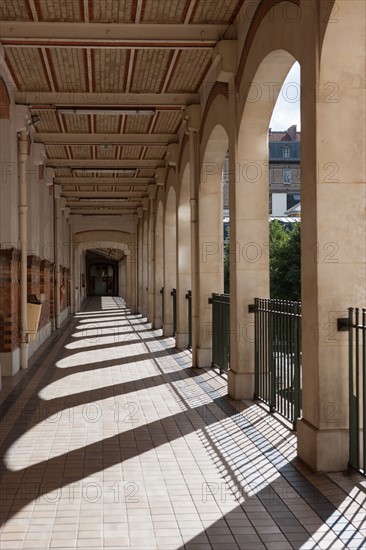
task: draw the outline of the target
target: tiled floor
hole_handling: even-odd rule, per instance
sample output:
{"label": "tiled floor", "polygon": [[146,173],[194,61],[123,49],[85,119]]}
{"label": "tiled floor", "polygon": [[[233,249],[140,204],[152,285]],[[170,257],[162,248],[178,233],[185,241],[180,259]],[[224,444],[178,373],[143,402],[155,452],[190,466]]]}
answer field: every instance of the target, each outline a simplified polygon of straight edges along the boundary
{"label": "tiled floor", "polygon": [[216,372],[191,369],[189,352],[175,350],[173,339],[162,338],[159,331],[151,331],[140,316],[129,316],[119,298],[89,299],[84,310],[55,337],[37,352],[30,369],[17,375],[18,384],[8,380],[3,392],[3,417],[1,431],[3,466],[0,546],[2,550],[60,548],[162,550],[314,549],[365,548],[365,479],[356,475],[313,475],[296,460],[296,437],[258,405],[231,402],[226,396],[226,382]]}

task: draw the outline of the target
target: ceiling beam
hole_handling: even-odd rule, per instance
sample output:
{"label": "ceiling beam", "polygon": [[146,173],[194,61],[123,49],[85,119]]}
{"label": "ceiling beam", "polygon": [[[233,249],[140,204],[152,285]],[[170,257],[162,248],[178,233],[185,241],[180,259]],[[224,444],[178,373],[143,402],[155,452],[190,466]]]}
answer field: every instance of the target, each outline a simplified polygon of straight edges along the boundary
{"label": "ceiling beam", "polygon": [[199,103],[199,94],[191,93],[166,93],[162,94],[148,93],[131,93],[113,92],[89,93],[65,92],[32,91],[28,92],[17,92],[15,95],[15,103],[18,104],[32,106],[40,108],[49,106],[56,107],[73,107],[71,108],[84,107],[96,108],[105,107],[128,108],[139,107],[174,108],[178,110],[183,106],[195,103]]}
{"label": "ceiling beam", "polygon": [[166,145],[179,142],[177,134],[108,134],[68,133],[36,133],[33,140],[37,143],[43,143],[47,145],[92,145],[97,144],[120,145]]}
{"label": "ceiling beam", "polygon": [[101,199],[114,198],[112,199],[129,198],[141,199],[149,196],[144,192],[135,192],[127,191],[123,192],[119,191],[118,192],[102,191],[70,191],[62,190],[62,197],[73,198],[86,198]]}
{"label": "ceiling beam", "polygon": [[99,202],[95,202],[88,205],[86,203],[82,203],[68,204],[68,206],[73,212],[78,211],[81,213],[89,213],[94,211],[98,213],[109,211],[112,212],[123,212],[125,209],[130,211],[135,210],[140,206],[141,206],[141,202],[132,204],[133,203],[121,202],[121,205],[117,206],[103,205]]}
{"label": "ceiling beam", "polygon": [[[39,47],[43,46],[50,47],[54,46],[63,47],[89,47],[94,48],[98,47],[129,48],[197,48],[210,49],[214,47],[218,41],[227,35],[228,24],[196,24],[192,25],[172,24],[147,24],[141,23],[133,25],[128,23],[122,24],[51,22],[34,22],[2,21],[2,44],[15,47]],[[230,34],[234,34],[231,29]]]}
{"label": "ceiling beam", "polygon": [[[133,159],[109,160],[77,159],[47,159],[46,164],[47,166],[57,168],[76,168],[92,170],[95,169],[96,171],[100,168],[109,169],[115,169],[115,170],[127,168],[152,168],[154,169],[165,166],[165,161],[161,160]],[[75,178],[76,182],[77,178]]]}
{"label": "ceiling beam", "polygon": [[57,177],[53,179],[55,184],[81,186],[85,185],[89,186],[92,185],[101,186],[105,185],[112,186],[124,186],[122,185],[130,186],[147,185],[156,183],[156,178],[132,178],[130,177],[125,179],[118,177],[119,178],[107,177],[98,178],[74,177],[69,178],[65,177]]}

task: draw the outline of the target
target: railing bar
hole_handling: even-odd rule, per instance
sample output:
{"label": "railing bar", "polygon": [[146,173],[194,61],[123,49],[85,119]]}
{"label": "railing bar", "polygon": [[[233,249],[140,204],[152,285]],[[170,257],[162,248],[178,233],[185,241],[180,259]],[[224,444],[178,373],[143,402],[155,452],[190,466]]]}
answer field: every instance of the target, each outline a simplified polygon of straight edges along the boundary
{"label": "railing bar", "polygon": [[[356,467],[355,461],[354,450],[355,445],[354,430],[354,391],[353,393],[354,386],[353,382],[354,377],[353,352],[353,330],[350,328],[348,336],[349,358],[349,462],[351,467]],[[352,327],[353,323],[353,308],[348,308],[349,320],[349,326]]]}
{"label": "railing bar", "polygon": [[282,398],[280,402],[278,398],[279,396],[279,391],[278,384],[286,382],[285,375],[286,370],[285,359],[285,351],[286,349],[284,345],[285,339],[285,318],[283,314],[285,307],[285,303],[282,299],[279,304],[280,316],[280,355],[279,353],[280,362],[279,360],[281,370],[278,372],[276,377],[277,383],[277,400],[281,410],[281,414],[284,414],[285,411],[284,402]]}
{"label": "railing bar", "polygon": [[[289,417],[293,423],[293,378],[294,380],[293,371],[293,336],[292,331],[293,321],[293,317],[292,315],[287,318],[287,326],[288,348],[287,360],[288,364],[288,387],[289,387],[287,400],[288,412]],[[288,300],[287,305],[289,312],[291,309],[291,305]]]}
{"label": "railing bar", "polygon": [[[269,367],[268,362],[268,348],[267,344],[268,338],[268,314],[266,310],[262,314],[262,320],[264,331],[264,337],[262,341],[263,367],[263,381],[262,379],[263,387],[263,392],[264,398],[266,403],[269,403],[268,396],[268,371]],[[264,308],[263,300],[262,304]]]}
{"label": "railing bar", "polygon": [[254,303],[254,399],[259,397],[258,374],[258,321],[258,317],[257,298],[255,298]]}
{"label": "railing bar", "polygon": [[364,307],[362,310],[362,368],[363,390],[363,472],[366,476],[366,310]]}
{"label": "railing bar", "polygon": [[263,320],[264,314],[262,308],[262,300],[259,300],[260,308],[260,332],[261,336],[260,343],[260,393],[265,402],[266,400],[264,382],[264,377],[265,359],[263,351],[264,342],[265,336],[266,338],[265,332],[265,328],[263,324]]}
{"label": "railing bar", "polygon": [[[355,342],[356,348],[355,352],[356,374],[356,431],[357,435],[356,442],[357,448],[357,464],[358,470],[360,467],[360,420],[360,377],[359,344],[359,330],[357,327],[355,330]],[[359,308],[356,308],[355,313],[355,324],[358,325],[359,323]]]}
{"label": "railing bar", "polygon": [[266,336],[265,340],[267,361],[267,374],[266,378],[267,390],[267,401],[271,409],[272,405],[272,396],[273,382],[272,380],[273,362],[271,346],[272,341],[271,336],[272,327],[271,324],[271,311],[270,302],[266,300]]}
{"label": "railing bar", "polygon": [[[285,314],[284,319],[284,325],[285,329],[284,344],[285,352],[284,357],[285,373],[285,377],[284,375],[286,386],[286,390],[289,386],[290,374],[291,365],[289,361],[289,318]],[[286,411],[288,418],[290,414],[289,401],[290,403],[290,396],[288,395],[284,404],[284,408]],[[286,300],[284,306],[287,311],[288,309],[288,304]]]}

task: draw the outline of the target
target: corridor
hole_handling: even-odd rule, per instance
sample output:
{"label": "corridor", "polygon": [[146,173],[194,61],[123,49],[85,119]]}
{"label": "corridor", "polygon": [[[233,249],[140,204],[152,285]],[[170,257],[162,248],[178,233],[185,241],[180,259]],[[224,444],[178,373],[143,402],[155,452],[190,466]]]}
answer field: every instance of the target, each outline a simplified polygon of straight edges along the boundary
{"label": "corridor", "polygon": [[176,350],[173,338],[164,338],[160,330],[152,330],[141,315],[131,315],[122,298],[94,297],[88,299],[81,310],[45,343],[32,357],[29,368],[6,380],[3,391],[1,436],[3,476],[1,486],[1,550],[60,548],[159,550],[260,550],[365,548],[365,503],[366,481],[361,476],[340,474],[313,474],[296,459],[296,436],[257,404],[232,400],[227,397],[227,381],[212,370],[191,368],[190,352]]}

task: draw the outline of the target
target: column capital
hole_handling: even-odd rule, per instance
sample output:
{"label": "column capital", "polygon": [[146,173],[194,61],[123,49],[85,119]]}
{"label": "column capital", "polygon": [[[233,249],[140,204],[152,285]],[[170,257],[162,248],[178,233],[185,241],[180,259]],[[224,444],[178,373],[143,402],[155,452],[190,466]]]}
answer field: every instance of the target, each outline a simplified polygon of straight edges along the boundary
{"label": "column capital", "polygon": [[164,167],[158,167],[156,171],[156,183],[159,187],[160,186],[164,187],[166,179],[166,168]]}
{"label": "column capital", "polygon": [[61,196],[61,185],[59,184],[54,184],[54,195],[55,199],[59,199]]}
{"label": "column capital", "polygon": [[148,189],[149,199],[152,200],[156,198],[157,189],[157,185],[155,184],[149,184]]}
{"label": "column capital", "polygon": [[228,82],[232,79],[236,72],[237,62],[237,40],[220,40],[216,45],[212,55],[213,63],[217,65],[217,73],[216,80],[220,82]]}
{"label": "column capital", "polygon": [[179,159],[179,145],[174,143],[170,143],[167,147],[166,159],[167,165],[177,166]]}
{"label": "column capital", "polygon": [[198,132],[200,128],[201,124],[201,106],[198,104],[194,104],[186,107],[184,113],[184,117],[187,122],[187,130],[196,131]]}

